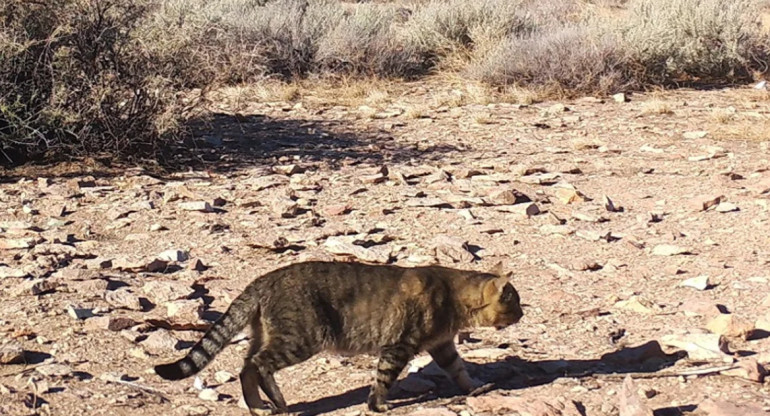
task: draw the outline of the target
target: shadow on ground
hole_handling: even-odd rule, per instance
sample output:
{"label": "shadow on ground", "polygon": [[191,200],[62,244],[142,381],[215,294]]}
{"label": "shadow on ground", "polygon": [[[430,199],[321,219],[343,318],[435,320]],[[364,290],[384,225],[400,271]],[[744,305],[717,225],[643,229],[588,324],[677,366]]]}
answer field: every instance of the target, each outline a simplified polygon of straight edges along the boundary
{"label": "shadow on ground", "polygon": [[[663,354],[657,342],[653,341],[643,345],[606,354],[597,359],[583,360],[556,360],[526,361],[514,356],[493,363],[481,364],[466,363],[471,376],[491,385],[489,391],[501,389],[508,390],[517,390],[551,383],[560,378],[587,378],[603,375],[621,375],[631,373],[652,373],[672,366],[680,359],[684,357],[684,353]],[[298,403],[290,406],[290,412],[300,414],[304,416],[317,415],[360,404],[366,401],[369,390],[368,386],[351,390],[335,396],[325,397],[314,401]],[[439,399],[447,399],[451,402],[462,403],[466,397],[461,395],[459,390],[446,379],[434,380],[439,382],[437,392],[416,397],[402,394],[391,397],[391,403],[397,408]],[[654,410],[655,416],[680,416],[692,410],[693,406],[681,406]],[[576,402],[576,406],[580,409],[582,405]],[[408,377],[416,376],[411,373]],[[448,403],[436,403],[440,405]]]}
{"label": "shadow on ground", "polygon": [[23,177],[38,176],[74,177],[87,174],[97,177],[108,177],[125,174],[125,167],[138,165],[157,176],[192,170],[205,170],[218,173],[226,173],[248,168],[291,163],[297,159],[303,167],[326,166],[333,168],[343,165],[390,163],[400,163],[416,160],[422,163],[440,159],[444,154],[462,151],[454,146],[440,145],[420,149],[413,143],[398,143],[391,132],[373,127],[355,130],[346,121],[275,119],[259,115],[234,115],[217,113],[188,122],[190,137],[162,151],[155,160],[134,160],[129,163],[117,162],[107,157],[76,161],[58,165],[58,171],[53,164],[30,164],[0,173],[0,182],[13,182]]}

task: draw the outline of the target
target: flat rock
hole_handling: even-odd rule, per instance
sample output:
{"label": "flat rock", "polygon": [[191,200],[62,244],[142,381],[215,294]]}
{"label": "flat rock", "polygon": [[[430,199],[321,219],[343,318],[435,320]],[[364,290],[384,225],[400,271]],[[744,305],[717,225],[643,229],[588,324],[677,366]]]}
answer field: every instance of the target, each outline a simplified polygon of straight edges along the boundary
{"label": "flat rock", "polygon": [[474,413],[509,414],[516,414],[538,416],[560,416],[565,415],[565,405],[561,403],[557,403],[553,404],[542,400],[529,397],[524,397],[504,396],[497,394],[490,394],[481,396],[467,398],[466,403]]}
{"label": "flat rock", "polygon": [[113,261],[113,268],[129,272],[148,272],[152,273],[165,271],[168,267],[168,261],[163,260],[156,258],[148,259],[126,258],[118,258]]}
{"label": "flat rock", "polygon": [[41,240],[34,237],[27,237],[25,238],[18,238],[14,239],[8,238],[0,238],[0,250],[7,250],[28,249],[32,248]]}
{"label": "flat rock", "polygon": [[616,302],[614,306],[617,308],[639,313],[646,314],[652,314],[656,313],[655,306],[652,302],[644,298],[637,296],[631,296],[629,299],[621,301]]}
{"label": "flat rock", "polygon": [[686,316],[699,316],[710,317],[722,314],[717,304],[711,301],[705,300],[690,299],[684,302],[679,308]]}
{"label": "flat rock", "polygon": [[524,218],[528,218],[537,215],[541,212],[537,204],[533,202],[526,202],[513,205],[500,205],[495,207],[496,210],[504,212],[512,213]]}
{"label": "flat rock", "polygon": [[714,360],[733,360],[726,354],[729,354],[728,344],[726,340],[722,335],[716,334],[702,334],[695,333],[691,334],[674,334],[661,337],[661,344],[683,350],[687,353],[689,358],[696,361],[701,360],[707,361]]}
{"label": "flat rock", "polygon": [[202,390],[201,390],[198,395],[199,399],[206,401],[210,401],[215,402],[219,400],[219,393],[215,390],[211,388],[206,388]]}
{"label": "flat rock", "polygon": [[670,256],[681,255],[692,254],[691,250],[687,248],[669,244],[661,244],[654,247],[651,252],[652,255],[661,256]]}
{"label": "flat rock", "polygon": [[721,371],[720,374],[740,378],[759,383],[763,383],[767,374],[767,372],[763,366],[754,358],[750,357],[745,357],[740,359],[735,364],[735,368],[727,370]]}
{"label": "flat rock", "polygon": [[756,405],[745,403],[738,404],[727,401],[717,401],[710,399],[706,399],[698,405],[698,410],[705,413],[708,416],[767,416],[767,412],[764,411],[760,405]]}
{"label": "flat rock", "polygon": [[221,384],[222,384],[235,380],[235,376],[231,373],[223,370],[220,370],[215,373],[214,377],[217,382]]}
{"label": "flat rock", "polygon": [[468,249],[468,246],[466,241],[459,237],[444,235],[437,235],[432,241],[434,248],[436,257],[440,259],[445,259],[455,263],[468,263],[473,261],[475,257]]}
{"label": "flat rock", "polygon": [[20,343],[16,341],[12,341],[0,346],[0,364],[17,364],[25,362],[25,353]]}
{"label": "flat rock", "polygon": [[207,213],[214,212],[214,210],[210,203],[205,201],[192,201],[188,202],[184,202],[179,204],[179,208],[185,211],[191,211],[202,212]]}
{"label": "flat rock", "polygon": [[20,278],[27,277],[28,273],[21,269],[14,268],[6,266],[0,266],[0,279],[7,278]]}
{"label": "flat rock", "polygon": [[531,200],[529,197],[515,189],[498,189],[491,192],[486,199],[490,204],[495,205],[512,205],[521,203],[530,202]]}
{"label": "flat rock", "polygon": [[725,196],[720,194],[718,195],[707,195],[699,196],[691,200],[690,204],[692,208],[696,211],[705,211],[711,208],[715,207],[725,200]]}
{"label": "flat rock", "polygon": [[653,416],[653,411],[646,403],[642,402],[639,393],[639,389],[631,377],[628,374],[624,379],[619,396],[619,416]]}
{"label": "flat rock", "polygon": [[84,308],[73,305],[68,305],[66,308],[68,315],[74,319],[81,320],[93,317],[94,315],[93,308]]}
{"label": "flat rock", "polygon": [[49,364],[46,364],[35,367],[35,371],[44,376],[49,377],[62,377],[69,376],[73,371],[71,367],[65,364],[57,363],[53,363]]}
{"label": "flat rock", "polygon": [[627,347],[602,355],[601,362],[609,362],[622,365],[640,365],[648,360],[665,359],[669,356],[663,351],[659,342],[654,340],[637,346]]}
{"label": "flat rock", "polygon": [[707,323],[706,327],[710,332],[732,338],[739,338],[746,339],[751,335],[754,330],[754,325],[748,321],[733,314],[720,314],[713,318]]}
{"label": "flat rock", "polygon": [[183,262],[189,259],[189,253],[183,250],[175,249],[172,249],[161,252],[157,257],[158,259],[169,262]]}
{"label": "flat rock", "polygon": [[164,355],[174,351],[178,340],[172,335],[170,331],[163,329],[157,329],[149,334],[146,339],[141,342],[142,347],[149,353],[159,355]]}
{"label": "flat rock", "polygon": [[122,287],[115,290],[109,290],[104,293],[104,298],[112,307],[120,309],[125,309],[137,311],[142,311],[143,309],[139,298],[132,290],[127,287]]}
{"label": "flat rock", "polygon": [[136,325],[138,324],[138,322],[128,317],[122,316],[99,316],[86,319],[84,326],[85,330],[106,330],[118,332]]}
{"label": "flat rock", "polygon": [[330,253],[338,255],[345,255],[355,257],[362,261],[378,263],[386,263],[391,259],[390,250],[381,246],[376,246],[371,248],[367,248],[354,244],[349,237],[339,236],[327,238],[323,245],[324,249]]}
{"label": "flat rock", "polygon": [[204,304],[202,299],[178,300],[172,301],[165,303],[166,309],[166,314],[167,318],[171,318],[173,321],[185,323],[193,323],[197,322],[201,319],[204,308]]}
{"label": "flat rock", "polygon": [[704,275],[693,277],[685,280],[680,283],[680,286],[687,287],[702,291],[707,289],[709,286],[709,280],[708,276]]}

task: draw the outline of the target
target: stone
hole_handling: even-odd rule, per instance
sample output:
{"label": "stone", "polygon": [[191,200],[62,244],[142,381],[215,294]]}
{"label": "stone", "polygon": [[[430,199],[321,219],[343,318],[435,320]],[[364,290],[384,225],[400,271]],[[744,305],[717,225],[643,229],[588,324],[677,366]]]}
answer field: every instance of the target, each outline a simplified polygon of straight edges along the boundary
{"label": "stone", "polygon": [[628,374],[624,379],[619,396],[619,416],[653,416],[653,411],[648,405],[641,400],[638,387],[631,377]]}
{"label": "stone", "polygon": [[715,334],[723,335],[730,338],[739,338],[746,339],[750,337],[754,330],[754,326],[748,321],[733,314],[720,314],[710,320],[706,325],[706,329]]}
{"label": "stone", "polygon": [[538,215],[541,212],[537,204],[533,202],[529,202],[525,203],[521,203],[513,205],[502,205],[495,207],[496,210],[510,213],[515,214],[523,218],[527,218]]}
{"label": "stone", "polygon": [[720,204],[725,198],[725,196],[720,194],[721,195],[711,195],[701,196],[697,197],[690,202],[692,208],[696,211],[705,211]]}
{"label": "stone", "polygon": [[616,302],[614,306],[617,308],[639,313],[646,314],[653,314],[656,312],[653,308],[654,306],[651,301],[638,296],[631,296],[629,299],[621,301]]}
{"label": "stone", "polygon": [[24,238],[13,239],[7,238],[0,238],[0,250],[7,250],[28,249],[33,248],[40,240],[34,237],[28,237]]}
{"label": "stone", "polygon": [[123,258],[118,258],[113,261],[113,268],[129,272],[162,272],[166,270],[168,266],[168,262],[157,258],[149,259]]}
{"label": "stone", "polygon": [[490,193],[487,199],[490,204],[497,205],[511,205],[523,203],[532,201],[531,199],[522,193],[515,189],[499,189]]}
{"label": "stone", "polygon": [[686,316],[699,316],[710,317],[719,315],[721,312],[718,306],[713,302],[705,300],[692,300],[692,299],[684,302],[679,308]]}
{"label": "stone", "polygon": [[6,365],[9,364],[19,364],[25,362],[25,353],[20,343],[16,341],[12,341],[0,346],[0,364]]}
{"label": "stone", "polygon": [[709,280],[708,276],[704,275],[697,276],[687,279],[680,283],[680,286],[693,288],[700,291],[706,290],[709,286]]}
{"label": "stone", "polygon": [[739,211],[740,210],[738,206],[734,204],[727,202],[721,202],[716,206],[715,211],[722,213],[726,213]]}
{"label": "stone", "polygon": [[207,213],[214,212],[213,208],[208,202],[204,201],[192,201],[190,202],[184,202],[179,204],[179,208],[185,211],[194,211]]}
{"label": "stone", "polygon": [[177,249],[172,249],[161,252],[157,257],[158,259],[169,262],[182,262],[186,261],[189,257],[189,253],[185,251]]}
{"label": "stone", "polygon": [[654,247],[651,252],[652,255],[661,256],[666,256],[683,255],[692,254],[691,250],[687,248],[669,244],[661,244]]}
{"label": "stone", "polygon": [[335,236],[327,238],[323,245],[324,249],[328,252],[333,254],[340,255],[352,256],[363,261],[378,263],[387,263],[392,256],[389,248],[382,246],[376,246],[371,248],[367,248],[354,244],[351,238],[343,236]]}
{"label": "stone", "polygon": [[85,260],[84,264],[85,264],[86,269],[93,270],[113,268],[113,260],[108,258],[98,257],[97,258]]}
{"label": "stone", "polygon": [[467,397],[466,402],[472,411],[477,414],[485,413],[498,414],[516,414],[538,416],[562,416],[563,406],[554,405],[548,402],[542,400],[529,397],[504,396],[497,394],[488,394],[483,396],[471,397]]}
{"label": "stone", "polygon": [[29,275],[28,273],[21,269],[18,269],[6,266],[0,266],[0,279],[7,278],[23,278]]}
{"label": "stone", "polygon": [[235,376],[233,374],[226,371],[220,370],[222,371],[217,371],[214,376],[215,380],[219,383],[222,384],[235,380]]}
{"label": "stone", "polygon": [[554,197],[564,204],[572,204],[584,202],[588,199],[584,195],[571,185],[566,186],[555,186],[553,190]]}
{"label": "stone", "polygon": [[432,241],[436,257],[440,259],[445,259],[455,263],[468,263],[473,261],[475,257],[472,253],[468,251],[468,246],[466,241],[458,237],[446,235],[437,235]]}
{"label": "stone", "polygon": [[282,218],[292,218],[298,215],[300,208],[298,203],[288,198],[277,198],[270,201],[270,206],[274,214]]}
{"label": "stone", "polygon": [[755,359],[750,357],[745,357],[739,359],[732,369],[721,371],[720,374],[740,378],[759,383],[763,383],[767,374],[767,372],[763,366]]}
{"label": "stone", "polygon": [[613,201],[606,195],[604,195],[603,200],[603,204],[605,209],[609,212],[620,212],[623,210],[619,207],[616,207]]}
{"label": "stone", "polygon": [[188,265],[188,269],[193,271],[202,272],[208,269],[208,268],[200,258],[194,258]]}
{"label": "stone", "polygon": [[710,399],[706,399],[698,405],[698,410],[705,414],[707,416],[767,416],[767,412],[764,411],[761,406],[747,403],[742,403],[738,404],[728,401],[717,401]]}
{"label": "stone", "polygon": [[273,166],[272,169],[274,173],[289,176],[300,173],[304,172],[303,168],[295,164],[290,164],[284,165]]}
{"label": "stone", "polygon": [[728,356],[729,352],[728,344],[726,340],[722,335],[714,334],[691,333],[689,334],[675,334],[663,336],[660,341],[662,345],[677,348],[685,351],[690,359],[696,361],[702,360],[706,361],[715,360],[723,360],[732,362],[732,358]]}
{"label": "stone", "polygon": [[706,131],[689,131],[683,133],[683,137],[686,139],[691,140],[703,138],[709,133]]}
{"label": "stone", "polygon": [[178,342],[178,340],[172,335],[170,331],[163,329],[157,329],[149,334],[141,343],[142,347],[149,353],[159,355],[164,355],[174,351]]}
{"label": "stone", "polygon": [[176,322],[189,323],[193,323],[197,322],[201,319],[204,308],[204,304],[202,299],[181,300],[177,300],[168,302],[165,303],[167,317]]}
{"label": "stone", "polygon": [[104,300],[114,308],[138,311],[142,311],[143,309],[139,298],[132,290],[127,287],[121,287],[117,289],[110,291],[109,290],[104,293]]}
{"label": "stone", "polygon": [[66,308],[68,315],[74,319],[81,320],[93,317],[94,313],[92,308],[84,308],[73,305],[68,305]]}
{"label": "stone", "polygon": [[601,361],[622,365],[639,365],[648,360],[665,359],[669,357],[662,349],[658,341],[653,340],[638,346],[629,347],[625,347],[613,352],[607,353],[601,356]]}
{"label": "stone", "polygon": [[35,367],[35,371],[42,375],[46,377],[65,377],[70,375],[73,371],[71,367],[65,364],[57,363],[53,363],[49,364],[46,364]]}
{"label": "stone", "polygon": [[623,93],[619,93],[612,95],[613,100],[618,103],[624,103],[628,101],[627,96]]}
{"label": "stone", "polygon": [[199,399],[206,401],[210,401],[215,402],[219,400],[219,393],[215,390],[211,388],[206,388],[202,390],[201,390],[198,395]]}
{"label": "stone", "polygon": [[35,279],[26,281],[14,288],[13,293],[15,296],[30,295],[36,296],[49,293],[55,291],[59,287],[59,283],[55,281],[47,279]]}
{"label": "stone", "polygon": [[323,214],[330,216],[338,216],[346,214],[351,211],[351,206],[348,204],[335,204],[327,206],[322,209]]}
{"label": "stone", "polygon": [[118,332],[137,325],[136,321],[130,318],[122,316],[118,316],[114,317],[110,316],[99,316],[86,319],[83,327],[87,330],[106,330]]}

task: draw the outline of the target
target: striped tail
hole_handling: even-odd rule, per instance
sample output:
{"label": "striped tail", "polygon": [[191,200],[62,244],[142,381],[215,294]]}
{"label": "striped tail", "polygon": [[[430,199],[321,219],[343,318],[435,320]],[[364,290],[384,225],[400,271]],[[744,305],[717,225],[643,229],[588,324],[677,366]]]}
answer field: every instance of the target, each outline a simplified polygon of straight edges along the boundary
{"label": "striped tail", "polygon": [[180,380],[196,374],[208,365],[218,353],[222,351],[232,338],[250,322],[259,311],[258,300],[244,292],[237,298],[233,302],[223,316],[218,319],[201,339],[192,348],[185,357],[175,362],[156,366],[154,368],[155,372],[161,377],[168,380]]}

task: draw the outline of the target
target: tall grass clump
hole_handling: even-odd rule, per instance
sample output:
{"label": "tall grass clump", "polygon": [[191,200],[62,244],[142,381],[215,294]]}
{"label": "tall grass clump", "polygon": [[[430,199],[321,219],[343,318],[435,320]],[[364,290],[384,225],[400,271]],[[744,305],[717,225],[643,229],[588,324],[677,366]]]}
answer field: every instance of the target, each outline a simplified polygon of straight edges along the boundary
{"label": "tall grass clump", "polygon": [[21,0],[7,0],[0,4],[0,149],[5,162],[17,162],[27,157],[49,154],[60,156],[90,155],[103,153],[119,156],[148,154],[156,150],[162,141],[175,127],[175,119],[169,111],[174,96],[163,79],[155,74],[153,57],[148,54],[133,35],[150,9],[145,1],[103,0],[53,0],[44,2]]}
{"label": "tall grass clump", "polygon": [[733,81],[749,79],[753,69],[765,66],[768,45],[766,36],[761,34],[761,29],[757,18],[760,14],[760,3],[756,0],[682,0],[674,1],[652,0],[631,0],[628,16],[620,21],[617,28],[621,36],[623,48],[628,52],[630,61],[637,73],[637,78],[644,84],[668,84],[678,81]]}

